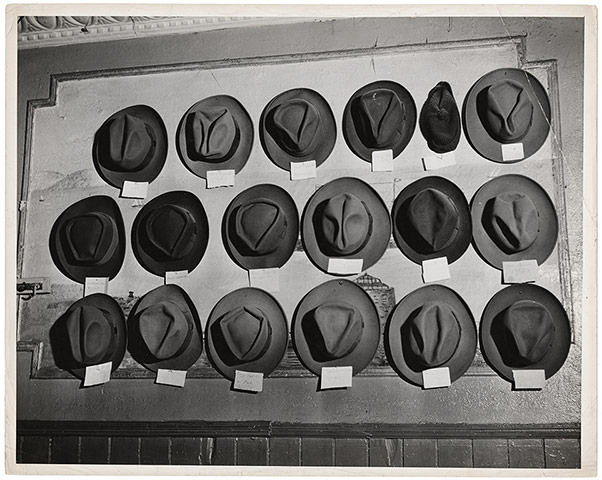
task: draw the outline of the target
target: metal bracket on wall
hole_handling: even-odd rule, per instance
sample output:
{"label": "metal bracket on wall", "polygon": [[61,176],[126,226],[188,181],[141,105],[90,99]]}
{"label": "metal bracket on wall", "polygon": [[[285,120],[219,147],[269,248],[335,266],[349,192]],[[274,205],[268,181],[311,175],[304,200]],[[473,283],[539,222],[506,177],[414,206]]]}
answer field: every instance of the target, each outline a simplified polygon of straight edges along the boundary
{"label": "metal bracket on wall", "polygon": [[39,294],[47,294],[51,292],[50,281],[49,277],[38,277],[34,278],[29,278],[17,279],[17,295],[21,297],[24,300],[29,300]]}

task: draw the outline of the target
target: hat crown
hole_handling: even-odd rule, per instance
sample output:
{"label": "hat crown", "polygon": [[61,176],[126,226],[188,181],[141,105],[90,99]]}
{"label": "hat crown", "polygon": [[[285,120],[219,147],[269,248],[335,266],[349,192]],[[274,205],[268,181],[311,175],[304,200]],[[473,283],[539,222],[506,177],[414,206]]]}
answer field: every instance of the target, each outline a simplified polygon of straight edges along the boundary
{"label": "hat crown", "polygon": [[156,142],[151,128],[141,119],[137,117],[126,113],[119,114],[110,124],[108,131],[108,159],[103,159],[101,155],[100,161],[108,168],[119,171],[126,171],[128,172],[137,171],[147,164],[154,152]]}
{"label": "hat crown", "polygon": [[355,100],[352,106],[354,122],[357,134],[366,147],[383,149],[394,145],[401,137],[405,127],[406,119],[405,107],[395,92],[388,89],[382,88],[366,92]]}
{"label": "hat crown", "polygon": [[220,329],[228,348],[238,361],[245,362],[249,362],[254,360],[261,356],[269,347],[271,336],[271,328],[267,319],[261,309],[251,306],[241,306],[230,311],[222,317],[219,323]]}
{"label": "hat crown", "polygon": [[284,151],[293,156],[306,156],[315,150],[316,142],[321,124],[321,119],[318,110],[309,102],[300,98],[295,98],[287,101],[276,107],[273,112],[273,122],[268,122],[267,126],[275,141]]}
{"label": "hat crown", "polygon": [[332,359],[336,359],[341,358],[351,353],[359,343],[362,337],[364,327],[364,323],[361,312],[353,305],[342,301],[335,302],[327,302],[317,307],[314,312],[314,320],[324,344],[326,355]]}
{"label": "hat crown", "polygon": [[105,358],[111,355],[116,332],[112,327],[107,318],[109,314],[103,310],[97,307],[82,305],[69,312],[65,322],[71,353],[73,358],[78,364],[88,366],[98,364]]}
{"label": "hat crown", "polygon": [[329,253],[336,255],[349,255],[355,253],[365,245],[371,233],[372,219],[364,203],[357,197],[351,193],[341,193],[327,200],[322,211],[319,224],[326,244],[324,245]]}
{"label": "hat crown", "polygon": [[217,163],[226,161],[232,156],[238,145],[240,137],[239,129],[235,118],[226,106],[218,106],[214,107],[206,107],[190,114],[187,119],[188,127],[188,154],[193,161],[203,161]]}
{"label": "hat crown", "polygon": [[71,259],[75,264],[92,266],[101,264],[107,261],[113,254],[117,248],[119,243],[117,226],[115,220],[111,216],[101,212],[93,212],[76,216],[65,223],[62,235],[65,241],[66,252]]}
{"label": "hat crown", "polygon": [[460,115],[450,85],[446,82],[439,82],[429,93],[426,101],[421,111],[420,126],[430,148],[437,153],[442,153],[450,151],[456,148],[460,137]]}
{"label": "hat crown", "polygon": [[150,213],[146,223],[146,234],[148,239],[158,252],[162,256],[175,260],[185,257],[192,249],[195,239],[199,233],[197,230],[197,224],[194,218],[188,210],[178,205],[170,204],[165,204]]}
{"label": "hat crown", "polygon": [[287,229],[287,219],[285,214],[278,204],[268,199],[261,198],[241,206],[238,210],[235,217],[235,231],[236,235],[241,242],[245,253],[252,255],[266,255],[276,250]]}
{"label": "hat crown", "polygon": [[486,100],[486,108],[480,113],[481,121],[487,131],[493,138],[502,143],[510,143],[520,141],[527,133],[531,125],[533,114],[533,105],[525,88],[518,82],[508,79],[496,82],[487,89]]}
{"label": "hat crown", "polygon": [[138,315],[138,326],[141,338],[152,356],[159,360],[164,360],[172,358],[180,354],[186,347],[189,342],[193,326],[184,313],[179,305],[171,301],[167,300],[149,306],[143,310]]}
{"label": "hat crown", "polygon": [[493,230],[493,239],[498,246],[506,253],[515,253],[523,251],[530,247],[535,241],[538,235],[539,229],[539,221],[537,209],[529,196],[521,192],[505,192],[495,197],[493,203],[491,213],[491,223]]}

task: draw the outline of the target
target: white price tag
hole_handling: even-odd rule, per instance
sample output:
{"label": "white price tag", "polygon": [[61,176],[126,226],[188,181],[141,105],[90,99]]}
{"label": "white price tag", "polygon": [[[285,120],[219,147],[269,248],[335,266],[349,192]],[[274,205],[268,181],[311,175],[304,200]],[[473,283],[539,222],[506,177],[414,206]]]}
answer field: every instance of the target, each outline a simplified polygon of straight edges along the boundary
{"label": "white price tag", "polygon": [[186,269],[182,271],[169,271],[165,272],[165,278],[164,283],[165,285],[172,284],[183,286],[186,282],[189,273]]}
{"label": "white price tag", "polygon": [[97,293],[101,293],[106,294],[108,290],[108,277],[86,277],[84,285],[84,296],[86,296]]}
{"label": "white price tag", "polygon": [[314,159],[310,161],[302,162],[290,162],[290,174],[291,180],[300,180],[314,178],[316,177],[316,163]]}
{"label": "white price tag", "polygon": [[514,283],[523,283],[536,282],[538,279],[538,265],[536,260],[525,260],[521,261],[502,262],[503,276],[503,283],[507,284]]}
{"label": "white price tag", "polygon": [[235,370],[235,375],[233,384],[233,388],[237,390],[249,391],[254,392],[262,392],[263,388],[263,373],[259,372],[249,372],[245,371]]}
{"label": "white price tag", "polygon": [[158,369],[155,381],[156,384],[171,385],[169,386],[184,387],[187,371],[166,369]]}
{"label": "white price tag", "polygon": [[542,389],[545,385],[545,370],[541,369],[533,369],[531,370],[512,370],[514,381],[514,385],[515,389]]}
{"label": "white price tag", "polygon": [[383,171],[393,171],[393,151],[389,149],[390,150],[372,151],[372,172]]}
{"label": "white price tag", "polygon": [[120,197],[125,198],[142,199],[146,198],[149,184],[148,182],[140,182],[124,181],[122,187]]}
{"label": "white price tag", "polygon": [[446,167],[456,165],[455,155],[453,151],[441,154],[437,154],[433,156],[425,157],[422,158],[423,164],[425,170],[434,170]]}
{"label": "white price tag", "polygon": [[355,259],[333,258],[329,258],[328,263],[327,269],[328,273],[339,274],[353,274],[360,273],[363,268],[363,259]]}
{"label": "white price tag", "polygon": [[449,369],[448,367],[444,367],[440,368],[434,368],[425,370],[422,372],[423,380],[423,388],[428,389],[445,387],[449,387],[451,384]]}
{"label": "white price tag", "polygon": [[522,143],[517,143],[515,144],[502,144],[501,147],[502,153],[502,157],[503,161],[507,161],[520,160],[524,159],[524,152]]}
{"label": "white price tag", "polygon": [[322,367],[320,378],[320,389],[328,389],[348,387],[352,386],[353,366],[343,366],[341,367]]}
{"label": "white price tag", "polygon": [[230,187],[234,186],[235,182],[235,170],[231,169],[226,170],[208,170],[206,176],[206,188],[209,189],[221,187]]}
{"label": "white price tag", "polygon": [[253,269],[249,270],[249,286],[262,289],[271,292],[279,292],[279,268],[268,268],[266,269]]}
{"label": "white price tag", "polygon": [[445,280],[450,278],[449,266],[446,257],[441,257],[433,259],[422,261],[422,271],[423,279],[424,283],[434,282],[436,281]]}
{"label": "white price tag", "polygon": [[83,385],[84,387],[97,385],[107,383],[110,379],[111,372],[112,368],[112,362],[105,363],[91,366],[87,366],[85,370],[84,381]]}

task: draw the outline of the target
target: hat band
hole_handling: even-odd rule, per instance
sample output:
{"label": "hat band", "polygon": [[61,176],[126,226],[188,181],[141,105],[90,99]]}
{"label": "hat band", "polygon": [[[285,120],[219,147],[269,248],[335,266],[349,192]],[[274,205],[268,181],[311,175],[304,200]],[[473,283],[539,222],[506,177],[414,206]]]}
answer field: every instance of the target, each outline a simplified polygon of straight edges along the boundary
{"label": "hat band", "polygon": [[[101,224],[102,228],[98,241],[89,259],[78,252],[79,248],[73,241],[73,237],[79,234],[73,231],[74,223],[77,217],[67,222],[61,232],[61,243],[64,242],[69,246],[67,251],[63,250],[75,265],[79,265],[96,266],[103,265],[111,259],[118,247],[119,243],[119,238],[117,226],[113,217],[101,212],[95,212],[86,216],[95,217]],[[107,228],[110,232],[110,237],[106,235]],[[100,258],[99,256],[104,251]]]}

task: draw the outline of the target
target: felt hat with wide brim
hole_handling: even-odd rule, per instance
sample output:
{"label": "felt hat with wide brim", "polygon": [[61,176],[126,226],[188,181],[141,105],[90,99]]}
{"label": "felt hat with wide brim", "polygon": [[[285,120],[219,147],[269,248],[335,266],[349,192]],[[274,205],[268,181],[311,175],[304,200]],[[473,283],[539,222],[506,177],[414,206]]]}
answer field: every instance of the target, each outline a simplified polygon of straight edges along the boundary
{"label": "felt hat with wide brim", "polygon": [[80,379],[84,378],[86,371],[86,366],[79,365],[72,356],[67,333],[66,320],[73,311],[81,307],[92,307],[103,311],[104,316],[110,322],[114,336],[114,342],[111,353],[97,364],[112,362],[111,372],[115,371],[121,363],[126,350],[127,334],[125,316],[119,304],[111,297],[105,294],[98,293],[86,296],[72,304],[64,314],[51,327],[49,336],[54,360],[58,367],[71,372],[75,376]]}
{"label": "felt hat with wide brim", "polygon": [[[251,287],[247,287],[230,292],[221,299],[212,310],[206,325],[206,339],[208,356],[216,369],[226,378],[233,380],[236,370],[262,373],[266,377],[273,372],[284,356],[289,340],[287,320],[284,311],[276,299],[264,290]],[[232,362],[225,353],[227,348],[219,331],[219,321],[224,315],[239,307],[253,307],[262,311],[265,318],[269,323],[271,334],[269,346],[259,357],[247,362]]]}
{"label": "felt hat with wide brim", "polygon": [[[446,256],[449,264],[455,261],[466,251],[471,241],[472,233],[470,210],[467,200],[460,188],[452,182],[444,178],[436,176],[428,176],[415,181],[403,189],[394,201],[392,212],[393,236],[400,250],[412,261],[418,263],[431,259]],[[432,253],[421,253],[413,243],[411,238],[408,234],[409,230],[404,223],[408,220],[404,218],[410,202],[415,196],[426,189],[433,189],[445,194],[453,203],[457,211],[458,232],[451,244],[440,250]]]}
{"label": "felt hat with wide brim", "polygon": [[[49,246],[52,259],[56,266],[65,276],[78,283],[84,283],[86,277],[106,277],[110,279],[115,277],[123,264],[125,253],[125,233],[123,217],[115,200],[107,196],[92,196],[79,201],[67,208],[58,218],[52,227],[49,239]],[[114,252],[108,259],[97,265],[78,265],[76,260],[69,258],[67,242],[64,236],[64,228],[69,221],[78,217],[96,213],[107,215],[114,221],[116,232],[106,232],[113,235],[116,243]]]}
{"label": "felt hat with wide brim", "polygon": [[[322,367],[353,366],[353,376],[362,371],[374,358],[380,339],[380,321],[377,309],[369,295],[358,285],[348,280],[342,279],[335,279],[326,282],[316,287],[306,294],[297,306],[294,315],[292,325],[292,340],[298,356],[303,365],[316,375],[320,375]],[[310,336],[312,331],[309,327],[312,315],[315,309],[326,303],[335,303],[343,302],[354,306],[361,314],[363,321],[363,329],[360,341],[350,353],[340,358],[330,360],[318,359],[312,350],[316,340]]]}
{"label": "felt hat with wide brim", "polygon": [[[497,177],[489,181],[480,187],[471,200],[471,211],[474,246],[483,259],[495,268],[502,269],[502,261],[519,261],[533,259],[540,265],[550,256],[556,244],[558,233],[558,224],[557,215],[552,201],[543,188],[533,180],[525,176],[512,174]],[[488,214],[488,206],[495,197],[506,192],[513,192],[517,191],[527,195],[533,203],[538,212],[539,228],[536,239],[527,249],[514,253],[506,253],[499,248],[491,237],[486,226],[485,218]]]}
{"label": "felt hat with wide brim", "polygon": [[[110,116],[101,126],[95,135],[93,146],[93,163],[100,176],[108,183],[117,188],[121,188],[124,181],[139,182],[151,182],[159,175],[166,161],[168,148],[167,131],[161,116],[152,107],[145,105],[135,105],[123,109]],[[103,151],[106,146],[108,129],[112,122],[118,117],[126,114],[141,119],[152,132],[155,140],[155,147],[152,156],[144,167],[136,171],[122,171],[109,169],[99,161]]]}
{"label": "felt hat with wide brim", "polygon": [[405,351],[401,330],[405,322],[411,318],[411,314],[428,302],[435,301],[450,307],[460,326],[460,338],[456,350],[449,360],[437,368],[449,368],[450,380],[453,382],[462,376],[471,365],[476,352],[477,340],[476,325],[469,308],[460,296],[450,288],[439,285],[426,285],[410,293],[399,302],[391,314],[387,323],[385,335],[385,350],[391,366],[407,381],[419,386],[424,386],[422,370],[416,367],[412,368],[411,354]]}
{"label": "felt hat with wide brim", "polygon": [[363,160],[368,162],[372,162],[372,153],[380,149],[375,148],[371,148],[365,145],[358,134],[354,121],[352,107],[356,99],[371,91],[378,90],[389,90],[394,92],[404,106],[406,118],[405,127],[400,138],[390,148],[393,152],[393,158],[397,157],[406,147],[412,138],[416,126],[417,116],[417,112],[415,103],[409,91],[401,85],[392,81],[377,81],[364,86],[357,90],[351,97],[347,103],[343,115],[343,131],[344,137],[348,146],[352,152]]}
{"label": "felt hat with wide brim", "polygon": [[502,68],[491,71],[480,78],[470,89],[465,99],[463,107],[463,124],[466,137],[473,148],[482,156],[493,161],[503,163],[515,163],[522,160],[503,161],[501,143],[492,137],[491,137],[480,120],[477,108],[480,95],[490,87],[500,81],[509,80],[519,83],[527,93],[533,106],[533,112],[531,124],[528,131],[521,141],[523,145],[524,159],[528,158],[538,151],[545,141],[549,133],[551,118],[550,102],[544,87],[531,73],[515,68]]}
{"label": "felt hat with wide brim", "polygon": [[[202,353],[203,343],[203,335],[198,312],[193,302],[185,291],[177,285],[167,284],[156,288],[145,294],[136,304],[128,316],[128,349],[134,359],[150,370],[155,372],[159,369],[187,370],[195,363]],[[166,302],[177,305],[191,327],[191,333],[183,351],[175,357],[161,360],[152,355],[145,344],[140,332],[139,325],[140,313],[151,306]]]}
{"label": "felt hat with wide brim", "polygon": [[[290,164],[315,160],[317,168],[328,158],[334,147],[337,133],[334,116],[328,102],[317,92],[307,88],[296,88],[279,94],[268,103],[261,114],[259,131],[261,143],[266,154],[274,164],[285,170],[290,171]],[[267,125],[277,108],[288,101],[301,100],[308,102],[315,108],[320,119],[320,126],[317,134],[316,147],[306,154],[298,156],[292,155],[281,148],[270,133]]]}
{"label": "felt hat with wide brim", "polygon": [[[135,256],[139,263],[148,271],[156,275],[164,276],[166,271],[179,271],[186,270],[190,273],[199,264],[207,248],[209,236],[209,228],[207,215],[201,202],[193,193],[186,191],[171,191],[154,198],[142,208],[135,218],[132,228],[131,236],[132,248]],[[175,260],[163,261],[158,259],[150,253],[144,231],[148,217],[156,209],[169,204],[175,205],[188,211],[196,223],[197,233],[196,243],[191,249],[189,253],[182,258]]]}
{"label": "felt hat with wide brim", "polygon": [[[176,136],[177,140],[176,144],[178,153],[185,166],[194,174],[202,178],[206,178],[208,170],[234,170],[236,174],[244,167],[249,158],[253,144],[253,138],[254,134],[252,121],[248,113],[239,101],[229,95],[216,95],[202,100],[191,106],[183,116],[179,123]],[[190,115],[207,108],[215,108],[224,106],[232,116],[238,129],[238,145],[230,157],[226,160],[219,162],[198,161],[190,157],[187,148],[186,120]]]}
{"label": "felt hat with wide brim", "polygon": [[[222,227],[222,236],[224,244],[229,255],[237,264],[246,269],[279,268],[285,264],[292,255],[299,237],[299,214],[293,198],[281,187],[271,184],[259,184],[251,187],[242,192],[234,198],[227,208],[223,218]],[[238,249],[232,239],[235,235],[233,222],[235,221],[237,210],[253,201],[267,198],[278,205],[282,210],[285,216],[287,224],[285,234],[279,241],[275,251],[265,255],[248,255]]]}
{"label": "felt hat with wide brim", "polygon": [[369,185],[360,179],[351,177],[344,177],[333,180],[322,186],[314,193],[305,206],[301,221],[301,237],[306,252],[310,260],[320,269],[327,272],[330,256],[326,255],[320,248],[320,240],[317,236],[314,223],[314,215],[318,207],[324,202],[337,195],[344,193],[351,193],[361,200],[371,216],[372,226],[371,234],[364,246],[357,252],[339,258],[352,259],[363,259],[362,271],[369,268],[381,258],[388,246],[391,235],[391,221],[389,211],[379,194]]}
{"label": "felt hat with wide brim", "polygon": [[571,342],[570,323],[566,312],[559,300],[549,291],[537,285],[527,284],[518,284],[509,286],[495,294],[488,303],[483,313],[480,328],[480,340],[481,350],[486,360],[495,371],[508,381],[513,381],[513,370],[520,370],[521,368],[508,366],[505,362],[492,333],[494,327],[506,310],[516,302],[524,300],[534,301],[544,306],[549,311],[554,327],[554,338],[549,350],[540,360],[524,368],[529,370],[536,369],[544,369],[546,380],[554,375],[562,366],[567,358]]}

